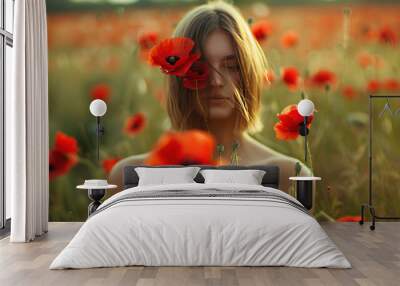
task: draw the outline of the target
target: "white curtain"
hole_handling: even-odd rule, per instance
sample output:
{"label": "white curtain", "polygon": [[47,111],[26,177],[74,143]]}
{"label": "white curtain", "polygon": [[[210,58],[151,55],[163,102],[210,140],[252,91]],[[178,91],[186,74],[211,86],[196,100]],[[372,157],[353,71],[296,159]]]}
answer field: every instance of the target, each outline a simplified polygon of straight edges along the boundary
{"label": "white curtain", "polygon": [[49,194],[48,177],[48,152],[49,148],[48,137],[48,69],[47,34],[46,7],[45,0],[17,0],[15,4],[14,33],[14,67],[12,79],[13,91],[6,99],[6,187],[11,189],[11,229],[10,242],[28,242],[48,231],[48,198]]}

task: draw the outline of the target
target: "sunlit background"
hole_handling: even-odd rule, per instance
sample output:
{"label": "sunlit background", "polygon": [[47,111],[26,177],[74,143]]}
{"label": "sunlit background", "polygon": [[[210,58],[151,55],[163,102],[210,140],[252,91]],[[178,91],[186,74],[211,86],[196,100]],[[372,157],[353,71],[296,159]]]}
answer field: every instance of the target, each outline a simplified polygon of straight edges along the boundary
{"label": "sunlit background", "polygon": [[[315,103],[317,110],[309,135],[314,173],[322,178],[317,187],[315,214],[321,220],[351,219],[359,215],[360,205],[368,200],[368,95],[372,93],[384,95],[400,95],[400,58],[399,47],[400,25],[400,5],[393,1],[233,1],[248,21],[266,54],[269,64],[263,93],[262,121],[265,129],[253,136],[264,144],[303,161],[303,137],[288,141],[278,140],[273,127],[278,121],[277,115],[287,106],[299,102],[302,90]],[[174,26],[185,12],[204,1],[64,0],[48,0],[49,90],[51,164],[50,199],[50,221],[77,221],[86,219],[88,200],[86,192],[75,188],[86,179],[106,177],[113,164],[126,156],[148,152],[163,133],[171,127],[163,104],[165,95],[164,77],[157,68],[151,67],[145,61],[149,49],[161,40],[171,36]],[[378,115],[387,101],[381,100],[374,103],[374,202],[380,215],[400,216],[400,150],[400,110],[400,99],[389,101],[394,114]],[[95,97],[107,101],[108,109],[102,121],[105,127],[105,134],[102,138],[99,163],[96,156],[96,120],[89,112],[89,104]],[[64,154],[54,153],[56,133],[62,139]]]}

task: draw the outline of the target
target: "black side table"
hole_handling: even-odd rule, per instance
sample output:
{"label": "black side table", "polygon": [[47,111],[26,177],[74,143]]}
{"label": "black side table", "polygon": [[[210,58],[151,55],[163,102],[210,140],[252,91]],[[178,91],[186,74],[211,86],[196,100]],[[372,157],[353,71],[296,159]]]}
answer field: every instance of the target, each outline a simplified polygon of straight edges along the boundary
{"label": "black side table", "polygon": [[289,180],[294,181],[296,181],[296,199],[303,204],[305,208],[309,210],[312,209],[313,205],[313,181],[321,180],[321,177],[303,177],[297,176],[295,177],[290,177]]}
{"label": "black side table", "polygon": [[[88,217],[99,207],[101,203],[100,201],[104,196],[106,192],[107,189],[112,189],[117,187],[117,185],[112,185],[108,184],[106,180],[85,180],[85,184],[77,186],[76,188],[79,189],[87,189],[88,195],[92,202],[89,204],[88,209]],[[96,181],[94,182],[89,182],[91,181]]]}

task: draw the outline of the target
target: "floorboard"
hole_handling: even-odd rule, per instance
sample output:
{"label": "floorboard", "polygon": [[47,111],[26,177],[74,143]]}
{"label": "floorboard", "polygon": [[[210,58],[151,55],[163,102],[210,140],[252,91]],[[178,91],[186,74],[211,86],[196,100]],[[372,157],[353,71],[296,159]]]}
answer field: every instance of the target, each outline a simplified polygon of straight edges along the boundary
{"label": "floorboard", "polygon": [[0,285],[4,286],[29,285],[68,285],[97,285],[176,286],[184,285],[209,286],[216,285],[239,286],[292,285],[378,285],[386,286],[399,285],[400,261],[400,222],[378,222],[375,231],[370,231],[368,225],[361,226],[356,223],[322,223],[323,228],[342,251],[352,264],[353,269],[316,269],[281,267],[133,267],[106,268],[77,270],[49,270],[48,267],[57,254],[62,250],[78,230],[83,223],[69,222],[51,222],[49,226],[49,232],[45,235],[30,243],[9,243],[9,237],[0,240]]}

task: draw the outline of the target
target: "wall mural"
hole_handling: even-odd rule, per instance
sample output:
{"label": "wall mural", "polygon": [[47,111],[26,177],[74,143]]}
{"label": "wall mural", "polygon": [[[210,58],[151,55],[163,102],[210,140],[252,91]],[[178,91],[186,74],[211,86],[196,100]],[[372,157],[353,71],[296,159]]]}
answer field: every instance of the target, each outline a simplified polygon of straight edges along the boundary
{"label": "wall mural", "polygon": [[[304,97],[312,99],[316,109],[307,138],[312,156],[312,170],[323,179],[318,182],[314,214],[320,220],[359,221],[360,205],[368,200],[368,94],[400,94],[400,56],[399,50],[400,5],[358,4],[327,4],[315,6],[299,5],[269,6],[259,3],[237,5],[267,57],[269,67],[264,74],[265,82],[262,94],[261,121],[264,129],[251,135],[261,143],[304,162],[304,139],[295,132],[297,127],[295,105]],[[113,166],[121,159],[136,154],[143,154],[156,149],[160,141],[175,135],[166,132],[172,127],[165,108],[166,94],[165,82],[167,76],[148,63],[150,49],[166,38],[170,38],[176,24],[193,6],[185,5],[109,6],[105,9],[54,9],[54,4],[48,6],[50,160],[50,221],[81,221],[86,219],[89,200],[85,191],[76,189],[86,179],[107,178]],[[399,171],[400,165],[399,138],[400,114],[379,113],[385,106],[383,101],[375,105],[374,142],[374,201],[377,211],[382,215],[400,215]],[[89,113],[89,105],[94,98],[107,102],[107,111],[101,122],[105,131],[100,143],[100,160],[97,160],[96,137],[96,118]],[[197,135],[189,133],[178,138],[182,144],[169,149],[170,154],[179,154],[183,145],[192,144]],[[210,154],[199,147],[198,157],[202,160]],[[392,110],[397,110],[400,104],[400,100],[391,102]],[[108,197],[116,191],[109,191]]]}

